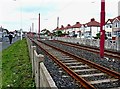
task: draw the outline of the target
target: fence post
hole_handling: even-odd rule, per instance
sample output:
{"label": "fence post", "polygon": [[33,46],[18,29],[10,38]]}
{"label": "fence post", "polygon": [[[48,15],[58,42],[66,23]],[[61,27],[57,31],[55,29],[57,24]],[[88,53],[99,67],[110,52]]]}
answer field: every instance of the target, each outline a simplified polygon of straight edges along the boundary
{"label": "fence post", "polygon": [[44,56],[40,54],[38,55],[35,49],[34,52],[34,57],[35,69],[35,77],[36,87],[39,89],[40,87],[40,63],[43,62],[44,58]]}
{"label": "fence post", "polygon": [[29,53],[30,55],[30,40],[31,39],[27,38],[27,42]]}
{"label": "fence post", "polygon": [[32,77],[34,77],[35,73],[35,68],[34,61],[34,57],[35,53],[34,55],[34,50],[36,50],[36,46],[31,46],[31,54],[30,52],[31,56],[32,68]]}

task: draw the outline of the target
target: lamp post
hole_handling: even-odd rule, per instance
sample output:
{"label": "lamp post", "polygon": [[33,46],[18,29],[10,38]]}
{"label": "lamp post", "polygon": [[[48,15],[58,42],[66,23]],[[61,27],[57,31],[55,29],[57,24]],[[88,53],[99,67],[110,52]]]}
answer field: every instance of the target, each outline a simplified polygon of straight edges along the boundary
{"label": "lamp post", "polygon": [[105,21],[105,0],[101,0],[101,11],[100,15],[101,13],[100,19],[101,23],[100,24],[100,57],[103,58],[104,56],[104,50],[105,36],[105,27],[104,29]]}

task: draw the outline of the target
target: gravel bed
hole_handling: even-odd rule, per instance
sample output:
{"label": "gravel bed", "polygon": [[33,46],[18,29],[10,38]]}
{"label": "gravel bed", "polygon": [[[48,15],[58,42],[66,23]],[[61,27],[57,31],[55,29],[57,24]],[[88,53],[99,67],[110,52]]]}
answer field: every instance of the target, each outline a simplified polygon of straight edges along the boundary
{"label": "gravel bed", "polygon": [[[113,87],[119,87],[120,87],[120,81],[116,81],[118,82],[105,83],[98,84],[94,85],[97,89],[113,89]],[[116,88],[116,89],[117,89],[118,88]]]}
{"label": "gravel bed", "polygon": [[[46,56],[45,57],[44,63],[47,68],[47,69],[52,77],[56,84],[59,89],[64,88],[75,89],[79,89],[80,87],[75,83],[75,79],[74,81],[69,75],[64,72],[59,72],[61,71],[65,71],[60,68],[59,69],[59,65],[58,67],[56,63],[55,63],[50,59]],[[70,77],[61,77],[64,75],[64,76],[68,76]]]}
{"label": "gravel bed", "polygon": [[73,47],[65,46],[64,44],[64,46],[61,44],[56,43],[51,41],[43,41],[45,42],[58,47],[72,53],[77,55],[81,57],[89,60],[99,64],[112,70],[116,71],[120,73],[120,60],[119,59],[115,59],[106,57],[102,58],[104,59],[100,58],[101,57],[97,54],[94,54],[94,53],[83,50],[78,49]]}
{"label": "gravel bed", "polygon": [[[72,89],[77,89],[81,88],[79,89],[85,89],[83,88],[84,87],[80,88],[77,83],[75,83],[75,81],[70,77],[62,77],[63,75],[66,76],[70,76],[64,72],[59,72],[63,70],[56,65],[58,64],[56,64],[50,59],[46,56],[45,57],[44,63],[47,68],[47,69],[55,82],[58,88],[59,89],[67,89],[65,88],[69,89],[67,88]],[[52,44],[56,46],[60,46],[58,47],[68,51],[72,53],[76,53],[74,54],[81,56],[85,58],[89,58],[87,59],[90,60],[100,64],[101,62],[101,66],[103,64],[109,68],[108,65],[110,66],[109,62],[108,62],[102,59],[101,60],[99,56],[89,52],[87,54],[86,51],[82,50],[80,50],[70,47],[66,47],[60,44],[53,43],[53,42],[45,41],[43,42],[47,42],[45,43],[49,42],[49,44]],[[112,82],[111,84],[109,83],[98,84],[94,85],[96,88],[97,89],[106,89],[114,87],[118,87],[120,85],[120,81],[116,81],[118,82]],[[37,48],[38,53],[44,54],[43,53],[40,49]],[[90,72],[84,72],[87,74],[89,73],[90,75]],[[90,77],[91,78],[90,79],[95,80],[96,80],[96,78],[94,79]],[[110,63],[114,62],[113,61],[111,62],[110,60]],[[117,62],[115,61],[114,61],[115,64]],[[112,66],[115,67],[116,69],[116,66]],[[93,73],[92,70],[91,73]],[[104,78],[106,77],[101,77]],[[112,69],[114,69],[113,67]],[[89,78],[86,78],[88,79],[89,79]],[[105,63],[107,64],[104,64]],[[99,71],[98,72],[99,74]]]}
{"label": "gravel bed", "polygon": [[[44,64],[46,67],[48,71],[53,79],[55,83],[58,88],[58,89],[62,89],[60,88],[65,89],[86,89],[82,87],[80,87],[80,85],[76,83],[74,79],[73,79],[65,72],[64,72],[65,71],[60,68],[59,67],[54,61],[44,54],[44,52],[42,52],[37,46],[37,50],[38,54],[43,54],[45,58],[44,60]],[[68,76],[69,77],[64,77],[64,76]],[[63,72],[59,72],[62,71],[63,71]]]}
{"label": "gravel bed", "polygon": [[[97,63],[108,68],[118,72],[120,72],[120,60],[107,58],[101,59],[98,54],[95,54],[84,50],[80,50],[72,47],[64,46],[61,44],[54,43],[51,41],[43,41],[45,42],[58,47],[65,50],[77,55],[83,58],[85,58],[89,60]],[[106,89],[110,88],[117,87],[119,86],[120,88],[120,80],[117,80],[119,81],[112,83],[114,82],[108,83],[96,84],[95,87],[99,89],[101,89],[106,88],[104,89],[108,88]],[[106,76],[102,77],[102,79],[107,77],[104,77]],[[96,80],[96,77],[95,79],[91,78],[93,79],[91,80]],[[98,77],[97,79],[99,79]]]}

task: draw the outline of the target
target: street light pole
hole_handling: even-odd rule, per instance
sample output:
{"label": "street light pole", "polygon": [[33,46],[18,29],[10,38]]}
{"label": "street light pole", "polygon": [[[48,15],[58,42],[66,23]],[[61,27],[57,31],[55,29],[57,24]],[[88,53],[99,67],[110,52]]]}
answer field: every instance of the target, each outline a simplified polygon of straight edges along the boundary
{"label": "street light pole", "polygon": [[59,17],[57,17],[57,27],[59,27]]}
{"label": "street light pole", "polygon": [[34,23],[32,23],[32,37],[34,37]]}
{"label": "street light pole", "polygon": [[40,40],[40,14],[39,12],[38,24],[38,37]]}
{"label": "street light pole", "polygon": [[104,51],[105,37],[105,26],[104,28],[105,24],[105,0],[101,0],[101,14],[100,19],[101,23],[100,24],[100,57],[103,58],[104,56]]}

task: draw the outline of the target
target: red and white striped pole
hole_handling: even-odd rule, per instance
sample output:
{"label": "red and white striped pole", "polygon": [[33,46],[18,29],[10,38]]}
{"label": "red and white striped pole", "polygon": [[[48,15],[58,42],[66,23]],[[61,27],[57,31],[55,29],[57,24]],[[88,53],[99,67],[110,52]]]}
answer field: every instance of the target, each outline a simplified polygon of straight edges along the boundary
{"label": "red and white striped pole", "polygon": [[105,23],[105,0],[101,0],[101,11],[100,22],[101,20],[100,25],[100,57],[103,58],[104,56],[104,51],[105,37],[105,27],[104,29]]}
{"label": "red and white striped pole", "polygon": [[40,14],[39,12],[38,24],[38,37],[40,40]]}

